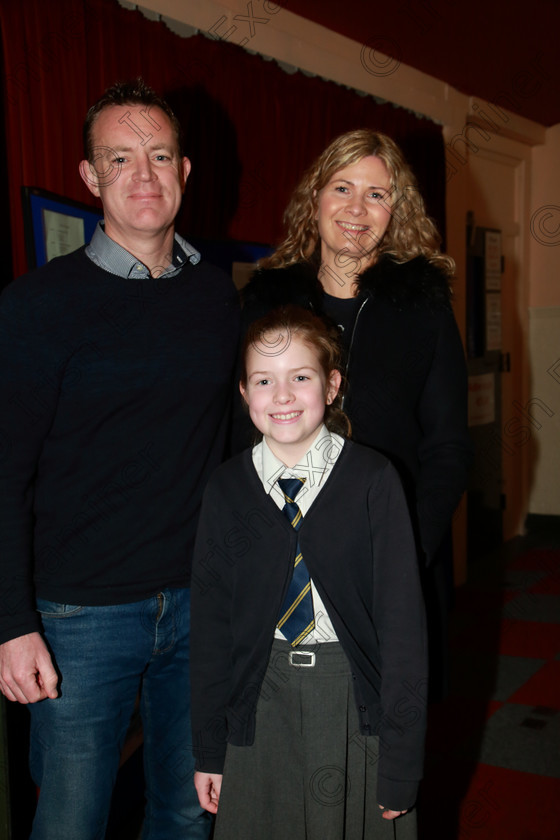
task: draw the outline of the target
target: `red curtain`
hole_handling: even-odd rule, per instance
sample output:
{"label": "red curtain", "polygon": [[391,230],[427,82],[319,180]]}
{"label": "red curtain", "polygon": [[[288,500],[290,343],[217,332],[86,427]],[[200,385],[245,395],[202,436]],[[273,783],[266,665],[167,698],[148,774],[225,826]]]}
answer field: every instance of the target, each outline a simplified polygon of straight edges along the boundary
{"label": "red curtain", "polygon": [[58,0],[57,4],[38,0],[0,4],[0,19],[4,65],[3,90],[14,277],[26,271],[20,186],[40,187],[89,204],[92,199],[78,175],[78,163],[82,157],[81,125],[88,107],[111,83],[140,75],[170,101],[185,130],[185,150],[193,166],[177,228],[182,234],[214,239],[227,238],[273,243],[281,237],[281,217],[292,188],[308,164],[337,133],[368,125],[390,134],[404,149],[418,177],[430,211],[442,227],[444,214],[445,170],[441,127],[389,104],[381,104],[335,84],[298,73],[289,76],[277,66],[234,45],[199,35],[185,39],[174,34],[162,23],[147,20],[141,13],[124,9],[114,0]]}

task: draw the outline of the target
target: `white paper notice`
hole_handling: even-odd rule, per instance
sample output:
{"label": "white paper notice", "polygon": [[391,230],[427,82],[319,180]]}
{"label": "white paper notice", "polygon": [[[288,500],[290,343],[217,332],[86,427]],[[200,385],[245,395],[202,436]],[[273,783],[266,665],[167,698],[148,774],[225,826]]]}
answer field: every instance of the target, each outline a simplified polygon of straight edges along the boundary
{"label": "white paper notice", "polygon": [[468,425],[473,426],[484,425],[495,421],[495,382],[493,372],[484,374],[469,376],[468,383]]}
{"label": "white paper notice", "polygon": [[501,293],[491,292],[486,294],[486,350],[497,350],[501,349],[502,341],[501,302]]}
{"label": "white paper notice", "polygon": [[70,253],[85,244],[84,223],[83,219],[54,211],[43,209],[42,213],[45,238],[46,257],[48,262],[55,257]]}
{"label": "white paper notice", "polygon": [[485,283],[486,291],[499,291],[501,288],[501,273],[502,269],[501,262],[501,233],[497,231],[486,231],[485,238]]}

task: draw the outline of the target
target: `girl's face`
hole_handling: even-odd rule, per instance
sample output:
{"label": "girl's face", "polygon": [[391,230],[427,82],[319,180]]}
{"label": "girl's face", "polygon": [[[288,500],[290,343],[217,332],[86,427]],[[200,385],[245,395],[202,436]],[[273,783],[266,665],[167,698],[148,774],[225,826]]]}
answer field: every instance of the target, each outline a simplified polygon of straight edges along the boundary
{"label": "girl's face", "polygon": [[[375,156],[367,156],[355,163],[335,172],[327,184],[318,192],[316,218],[321,244],[321,260],[344,278],[343,270],[340,265],[345,267],[354,262],[354,273],[365,268],[375,260],[375,253],[386,231],[391,219],[391,210],[389,202],[391,183],[389,172],[381,159]],[[335,262],[338,254],[339,263]],[[347,258],[354,257],[354,261]]]}
{"label": "girl's face", "polygon": [[249,348],[246,359],[246,385],[240,384],[240,390],[248,405],[251,419],[275,455],[288,466],[295,466],[309,449],[323,421],[326,405],[332,403],[340,387],[341,376],[338,370],[332,370],[327,378],[320,364],[317,351],[295,334],[288,334],[281,337],[271,335],[269,344],[266,335],[260,341]]}

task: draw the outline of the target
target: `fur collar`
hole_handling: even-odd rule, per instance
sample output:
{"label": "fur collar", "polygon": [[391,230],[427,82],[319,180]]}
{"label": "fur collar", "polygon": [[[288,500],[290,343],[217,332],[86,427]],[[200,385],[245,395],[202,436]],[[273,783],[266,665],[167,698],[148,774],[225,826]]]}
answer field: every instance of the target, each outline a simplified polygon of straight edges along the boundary
{"label": "fur collar", "polygon": [[[432,311],[448,309],[451,293],[449,282],[442,271],[428,262],[425,257],[419,256],[405,263],[398,263],[389,256],[383,256],[375,265],[365,271],[360,278],[360,296],[368,295],[376,299],[390,302],[398,309],[428,309]],[[260,303],[272,308],[288,302],[312,308],[316,312],[322,311],[323,290],[316,276],[315,269],[310,263],[300,262],[281,269],[258,269],[242,293],[245,304]]]}

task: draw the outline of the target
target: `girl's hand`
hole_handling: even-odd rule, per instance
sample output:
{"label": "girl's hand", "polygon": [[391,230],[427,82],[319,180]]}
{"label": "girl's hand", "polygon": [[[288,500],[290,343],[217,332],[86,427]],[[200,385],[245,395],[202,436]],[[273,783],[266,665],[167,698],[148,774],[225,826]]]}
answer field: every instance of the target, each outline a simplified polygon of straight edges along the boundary
{"label": "girl's hand", "polygon": [[385,819],[392,820],[402,815],[406,814],[408,809],[400,811],[391,810],[389,809],[385,809],[383,805],[378,805],[379,808],[384,811],[382,817]]}
{"label": "girl's hand", "polygon": [[201,807],[213,814],[217,813],[221,787],[222,781],[222,774],[213,774],[196,771],[194,775],[194,783],[198,796]]}

